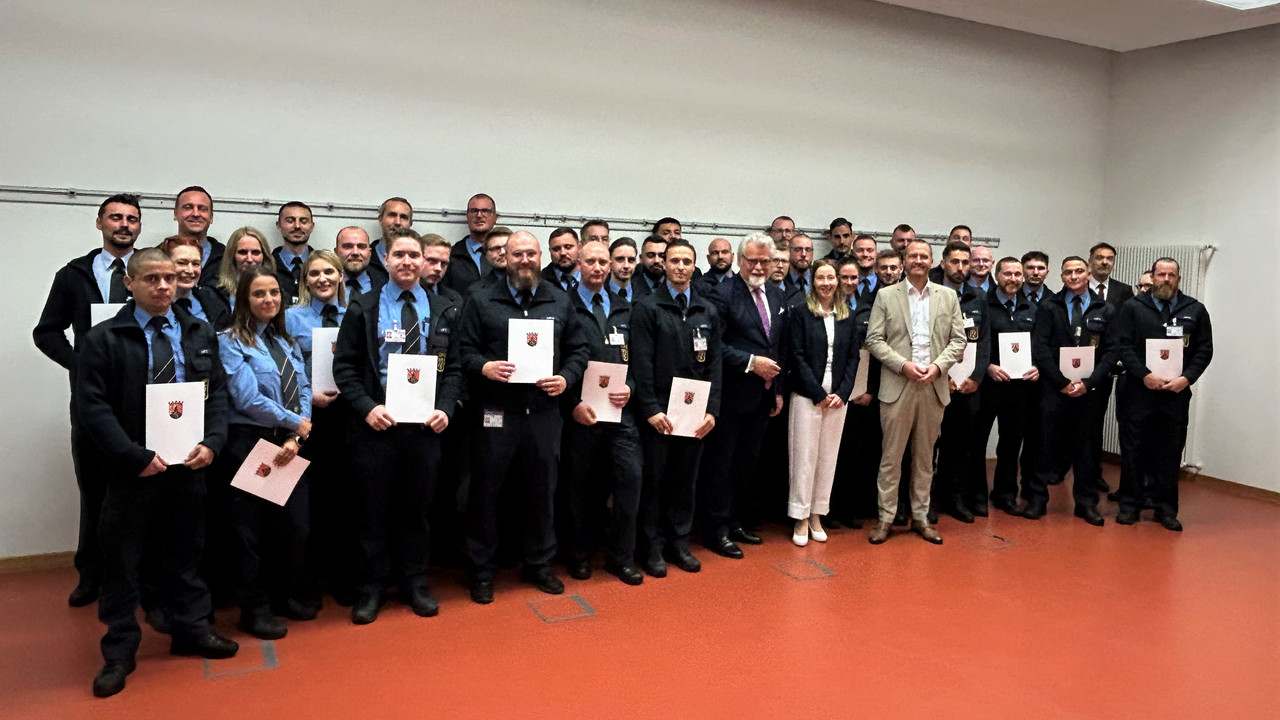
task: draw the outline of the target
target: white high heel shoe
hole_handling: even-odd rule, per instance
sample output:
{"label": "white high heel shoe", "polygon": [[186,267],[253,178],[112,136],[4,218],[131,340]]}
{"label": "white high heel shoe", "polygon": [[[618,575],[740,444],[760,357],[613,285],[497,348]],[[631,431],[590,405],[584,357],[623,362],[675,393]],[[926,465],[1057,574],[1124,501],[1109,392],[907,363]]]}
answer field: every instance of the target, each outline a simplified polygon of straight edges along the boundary
{"label": "white high heel shoe", "polygon": [[796,524],[792,539],[794,544],[799,547],[803,547],[807,545],[809,540],[809,526],[807,520],[799,520]]}
{"label": "white high heel shoe", "polygon": [[813,540],[817,542],[826,542],[828,538],[827,534],[820,524],[819,517],[815,515],[810,518],[808,522],[809,528],[809,533]]}

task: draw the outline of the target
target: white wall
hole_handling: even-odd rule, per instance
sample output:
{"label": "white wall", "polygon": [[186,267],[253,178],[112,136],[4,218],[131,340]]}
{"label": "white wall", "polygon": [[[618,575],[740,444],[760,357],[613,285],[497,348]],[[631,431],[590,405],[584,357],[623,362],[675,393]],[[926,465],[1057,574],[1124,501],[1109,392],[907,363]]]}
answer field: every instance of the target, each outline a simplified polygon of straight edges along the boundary
{"label": "white wall", "polygon": [[1210,266],[1203,298],[1212,318],[1215,349],[1213,364],[1193,390],[1197,395],[1198,436],[1187,457],[1208,475],[1272,490],[1280,490],[1280,390],[1280,312],[1272,293],[1280,243],[1280,27],[1275,26],[1119,55],[1114,68],[1103,223],[1103,233],[1113,244],[1217,243],[1220,247]]}
{"label": "white wall", "polygon": [[[4,184],[165,192],[199,182],[219,196],[369,203],[400,193],[422,207],[460,207],[472,192],[489,191],[506,210],[764,223],[783,212],[812,227],[844,214],[862,228],[885,229],[905,220],[924,232],[944,232],[959,221],[1004,240],[1011,253],[1039,246],[1057,257],[1097,236],[1101,221],[1110,54],[1080,46],[866,2],[758,2],[650,0],[639,4],[554,0],[533,4],[460,2],[343,4],[207,2],[177,10],[137,1],[90,4],[45,1],[7,2],[0,47],[6,87],[0,150]],[[75,544],[75,496],[67,453],[64,374],[34,350],[28,337],[56,267],[98,243],[87,209],[0,204],[9,262],[25,271],[0,283],[4,366],[23,370],[0,388],[0,556],[64,550]],[[145,211],[142,244],[151,245],[174,229],[167,212]],[[219,215],[213,234],[225,237],[242,219]],[[316,237],[330,237],[339,224],[321,220]]]}

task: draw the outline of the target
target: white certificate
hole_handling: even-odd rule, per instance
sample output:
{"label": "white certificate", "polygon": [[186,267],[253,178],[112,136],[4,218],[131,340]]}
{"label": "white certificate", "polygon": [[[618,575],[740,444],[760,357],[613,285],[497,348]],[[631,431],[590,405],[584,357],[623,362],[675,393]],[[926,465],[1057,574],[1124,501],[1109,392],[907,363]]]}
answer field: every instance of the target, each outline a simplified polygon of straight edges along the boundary
{"label": "white certificate", "polygon": [[850,400],[860,397],[868,392],[868,381],[870,361],[870,356],[869,351],[864,348],[859,350],[859,356],[858,365],[855,376],[855,382],[850,395]]}
{"label": "white certificate", "polygon": [[115,316],[125,305],[125,303],[91,303],[90,307],[91,321],[91,326],[95,326],[102,322]]}
{"label": "white certificate", "polygon": [[330,391],[338,391],[332,371],[338,328],[313,328],[312,333],[312,376],[311,381],[313,394],[318,394]]}
{"label": "white certificate", "polygon": [[621,364],[589,361],[584,375],[582,389],[582,401],[592,408],[599,422],[621,422],[622,408],[614,406],[610,401],[608,394],[621,391],[625,386],[628,369],[627,364]]}
{"label": "white certificate", "polygon": [[285,505],[303,473],[310,464],[309,460],[296,456],[288,463],[282,466],[275,465],[274,460],[281,448],[264,439],[260,438],[231,481],[232,486],[281,506]]}
{"label": "white certificate", "polygon": [[426,423],[435,410],[437,367],[438,357],[433,354],[422,355],[388,354],[386,404],[387,411],[397,423]]}
{"label": "white certificate", "polygon": [[510,319],[508,331],[508,362],[514,363],[516,367],[509,379],[509,383],[533,383],[539,380],[553,376],[555,339],[554,334],[554,319]]}
{"label": "white certificate", "polygon": [[205,382],[147,384],[145,392],[145,418],[146,448],[156,452],[165,463],[171,465],[181,465],[204,437]]}
{"label": "white certificate", "polygon": [[1062,374],[1070,381],[1081,381],[1089,377],[1093,374],[1095,363],[1095,348],[1091,346],[1084,346],[1080,347],[1064,347],[1060,348],[1059,368]]}
{"label": "white certificate", "polygon": [[965,346],[962,358],[960,361],[952,365],[948,372],[950,378],[957,386],[961,384],[973,374],[976,364],[976,356],[977,342],[967,342]]}
{"label": "white certificate", "polygon": [[1179,338],[1171,339],[1147,339],[1145,360],[1148,368],[1154,375],[1169,380],[1181,376],[1183,372],[1183,341]]}
{"label": "white certificate", "polygon": [[666,414],[673,426],[673,436],[694,437],[695,432],[704,420],[711,387],[710,382],[676,377],[672,379],[671,393]]}
{"label": "white certificate", "polygon": [[1033,366],[1031,354],[1031,336],[1029,332],[1016,332],[1014,333],[999,333],[998,338],[1000,353],[1000,367],[1013,379],[1021,379]]}

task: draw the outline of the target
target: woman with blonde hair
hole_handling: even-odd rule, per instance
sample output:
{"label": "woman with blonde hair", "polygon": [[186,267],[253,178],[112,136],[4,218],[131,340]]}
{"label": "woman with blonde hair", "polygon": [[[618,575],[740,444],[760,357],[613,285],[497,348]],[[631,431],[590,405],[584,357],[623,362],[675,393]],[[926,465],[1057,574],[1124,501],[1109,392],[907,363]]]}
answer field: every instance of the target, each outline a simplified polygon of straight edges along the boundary
{"label": "woman with blonde hair", "polygon": [[853,389],[859,357],[850,308],[838,279],[836,264],[830,258],[816,261],[812,268],[812,281],[803,305],[793,305],[788,322],[787,388],[792,392],[789,420],[790,487],[788,516],[796,521],[792,541],[798,546],[805,546],[810,538],[825,543],[827,536],[819,520],[829,511],[831,491],[849,397]]}
{"label": "woman with blonde hair", "polygon": [[227,242],[220,266],[218,279],[215,286],[225,297],[234,311],[239,278],[251,269],[260,266],[265,267],[274,275],[276,268],[269,244],[263,232],[251,227],[242,227],[233,232]]}

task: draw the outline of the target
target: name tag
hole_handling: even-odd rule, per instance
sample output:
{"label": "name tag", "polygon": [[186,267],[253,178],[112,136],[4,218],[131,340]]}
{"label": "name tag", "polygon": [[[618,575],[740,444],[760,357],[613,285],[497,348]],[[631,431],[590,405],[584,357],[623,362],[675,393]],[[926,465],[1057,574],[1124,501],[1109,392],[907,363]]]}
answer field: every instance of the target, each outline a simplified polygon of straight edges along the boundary
{"label": "name tag", "polygon": [[622,345],[625,343],[623,335],[620,333],[609,333],[607,340],[608,344],[616,346]]}
{"label": "name tag", "polygon": [[388,343],[403,343],[406,338],[406,333],[405,329],[394,328],[384,331],[384,341]]}
{"label": "name tag", "polygon": [[504,415],[503,411],[493,410],[488,410],[483,412],[483,428],[503,428]]}
{"label": "name tag", "polygon": [[1184,328],[1180,326],[1167,326],[1166,329],[1166,337],[1182,337],[1183,335]]}
{"label": "name tag", "polygon": [[695,336],[693,339],[693,350],[696,352],[706,352],[708,348],[708,343],[707,338],[700,336]]}
{"label": "name tag", "polygon": [[963,328],[971,328],[975,326],[975,320],[971,317],[965,317],[963,323]]}

